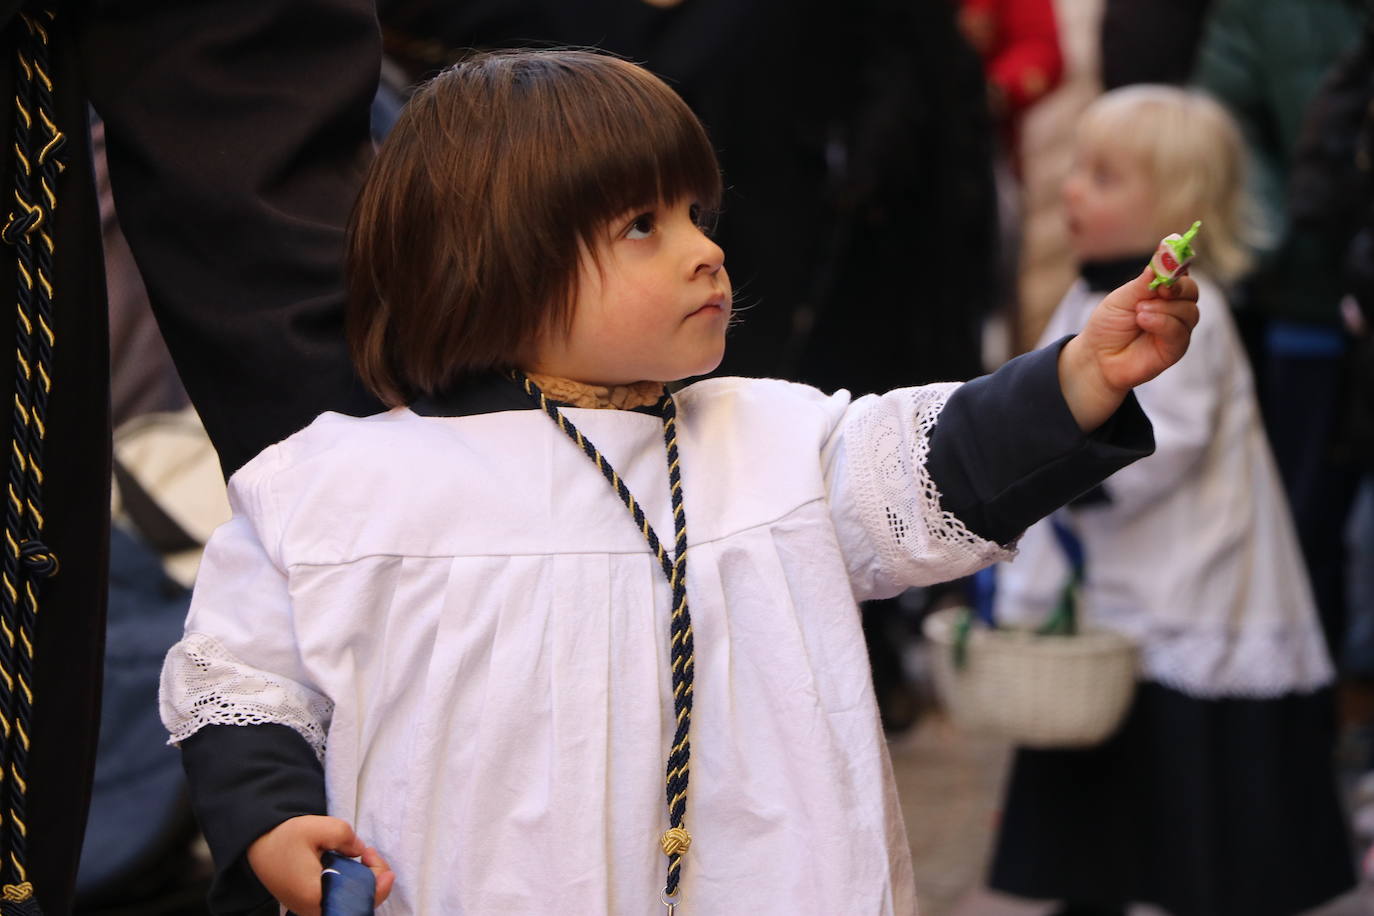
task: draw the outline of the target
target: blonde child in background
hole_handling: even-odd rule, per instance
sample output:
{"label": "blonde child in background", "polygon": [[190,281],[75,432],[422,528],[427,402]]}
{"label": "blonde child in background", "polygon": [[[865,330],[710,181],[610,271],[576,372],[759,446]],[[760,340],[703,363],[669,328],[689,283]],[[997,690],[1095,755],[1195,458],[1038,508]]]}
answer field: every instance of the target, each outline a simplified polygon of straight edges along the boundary
{"label": "blonde child in background", "polygon": [[[1086,559],[1082,604],[1087,622],[1129,633],[1142,649],[1141,686],[1122,731],[1099,747],[1078,751],[1018,751],[1013,767],[990,879],[992,888],[1028,897],[1063,901],[1061,915],[1123,914],[1131,901],[1150,902],[1177,916],[1289,916],[1335,896],[1353,885],[1351,855],[1333,777],[1332,670],[1276,468],[1262,428],[1252,377],[1223,292],[1249,265],[1244,145],[1225,111],[1207,97],[1171,87],[1139,86],[1108,92],[1084,112],[1073,168],[1063,188],[1069,239],[1081,264],[1081,277],[1059,305],[1041,339],[1048,342],[1081,329],[1115,282],[1131,276],[1164,235],[1202,219],[1193,271],[1198,278],[1200,319],[1189,352],[1172,371],[1136,389],[1154,426],[1157,450],[1056,514],[1082,543]],[[1068,573],[1048,518],[1026,531],[1016,563],[998,568],[996,610],[1001,619],[1027,622],[1048,616]]]}
{"label": "blonde child in background", "polygon": [[909,853],[872,689],[856,601],[966,574],[1003,557],[1024,527],[1151,448],[1149,426],[1128,390],[1179,359],[1196,318],[1194,284],[1152,294],[1143,273],[1106,298],[1080,334],[972,383],[907,389],[857,399],[774,380],[712,379],[667,392],[664,383],[711,372],[723,354],[732,298],[722,251],[705,232],[722,180],[701,123],[664,83],[633,64],[583,51],[478,54],[439,75],[412,98],[373,164],[351,222],[349,334],[362,376],[394,409],[366,420],[328,414],[246,465],[229,483],[235,515],[208,544],[183,639],[166,657],[162,689],[163,718],[186,762],[194,804],[216,860],[215,912],[247,912],[276,899],[303,916],[319,912],[321,851],[363,856],[385,914],[678,913],[911,914],[915,907]]}

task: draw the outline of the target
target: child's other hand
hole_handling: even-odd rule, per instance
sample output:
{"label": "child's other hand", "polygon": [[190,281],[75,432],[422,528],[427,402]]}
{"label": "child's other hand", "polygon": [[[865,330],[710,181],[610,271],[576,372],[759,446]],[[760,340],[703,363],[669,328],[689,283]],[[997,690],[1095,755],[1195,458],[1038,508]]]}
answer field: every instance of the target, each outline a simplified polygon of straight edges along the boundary
{"label": "child's other hand", "polygon": [[247,851],[248,863],[257,877],[277,901],[299,916],[319,916],[321,903],[321,857],[324,852],[332,850],[349,857],[359,857],[373,871],[376,879],[376,904],[380,904],[388,896],[396,876],[375,849],[365,846],[348,823],[333,817],[307,815],[290,818],[256,840]]}
{"label": "child's other hand", "polygon": [[1173,286],[1162,285],[1152,291],[1148,287],[1155,274],[1147,267],[1135,279],[1108,294],[1093,311],[1082,331],[1065,346],[1059,358],[1059,377],[1065,399],[1080,428],[1086,432],[1097,428],[1115,412],[1131,389],[1157,376],[1183,356],[1198,318],[1196,281],[1181,275]]}

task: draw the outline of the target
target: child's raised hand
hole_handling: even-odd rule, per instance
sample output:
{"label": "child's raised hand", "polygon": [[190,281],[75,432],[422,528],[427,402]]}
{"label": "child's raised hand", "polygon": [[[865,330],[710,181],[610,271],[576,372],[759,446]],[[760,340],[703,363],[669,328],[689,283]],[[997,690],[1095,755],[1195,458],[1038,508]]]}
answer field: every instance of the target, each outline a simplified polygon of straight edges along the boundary
{"label": "child's raised hand", "polygon": [[1137,278],[1109,293],[1093,311],[1081,332],[1063,347],[1059,361],[1059,378],[1065,399],[1080,428],[1086,432],[1097,428],[1113,414],[1133,387],[1150,380],[1178,361],[1187,350],[1191,332],[1198,322],[1197,285],[1190,277],[1180,276],[1173,286],[1161,285],[1155,291],[1148,288],[1155,273],[1147,266]]}
{"label": "child's raised hand", "polygon": [[321,857],[324,852],[332,850],[349,857],[361,856],[363,864],[372,870],[376,879],[376,903],[380,904],[389,894],[395,879],[394,874],[375,849],[365,846],[348,823],[333,817],[306,815],[290,818],[254,841],[247,851],[248,863],[257,877],[275,899],[299,916],[320,916],[321,898]]}

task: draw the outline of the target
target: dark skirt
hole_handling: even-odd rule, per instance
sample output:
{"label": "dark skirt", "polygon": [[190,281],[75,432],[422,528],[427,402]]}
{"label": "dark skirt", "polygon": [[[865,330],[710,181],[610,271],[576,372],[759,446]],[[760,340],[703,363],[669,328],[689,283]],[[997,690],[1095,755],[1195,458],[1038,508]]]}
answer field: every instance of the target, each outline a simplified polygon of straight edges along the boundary
{"label": "dark skirt", "polygon": [[1018,750],[1010,777],[990,879],[991,888],[1018,896],[1110,906],[1148,902],[1178,916],[1291,916],[1340,895],[1355,884],[1352,847],[1339,799],[1333,754],[1334,714],[1331,690],[1266,700],[1199,700],[1156,684],[1143,682],[1125,725],[1111,740],[1095,748],[1069,751]]}

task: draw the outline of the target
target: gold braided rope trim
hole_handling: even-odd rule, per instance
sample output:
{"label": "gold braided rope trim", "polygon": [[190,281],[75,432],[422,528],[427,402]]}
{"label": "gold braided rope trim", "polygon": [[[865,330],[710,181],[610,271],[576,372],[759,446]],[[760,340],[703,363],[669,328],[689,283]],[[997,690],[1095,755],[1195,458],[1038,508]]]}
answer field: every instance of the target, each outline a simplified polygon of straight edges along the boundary
{"label": "gold braided rope trim", "polygon": [[672,856],[685,854],[691,846],[692,838],[684,827],[673,827],[666,831],[661,838],[661,846],[665,855]]}
{"label": "gold braided rope trim", "polygon": [[660,382],[641,381],[623,385],[606,386],[592,385],[565,378],[530,372],[527,376],[546,397],[579,408],[625,409],[652,406],[660,400],[664,393],[664,385]]}
{"label": "gold braided rope trim", "polygon": [[33,895],[33,887],[31,882],[26,881],[16,885],[10,884],[4,885],[2,890],[0,890],[0,897],[9,902],[21,902],[30,899]]}

